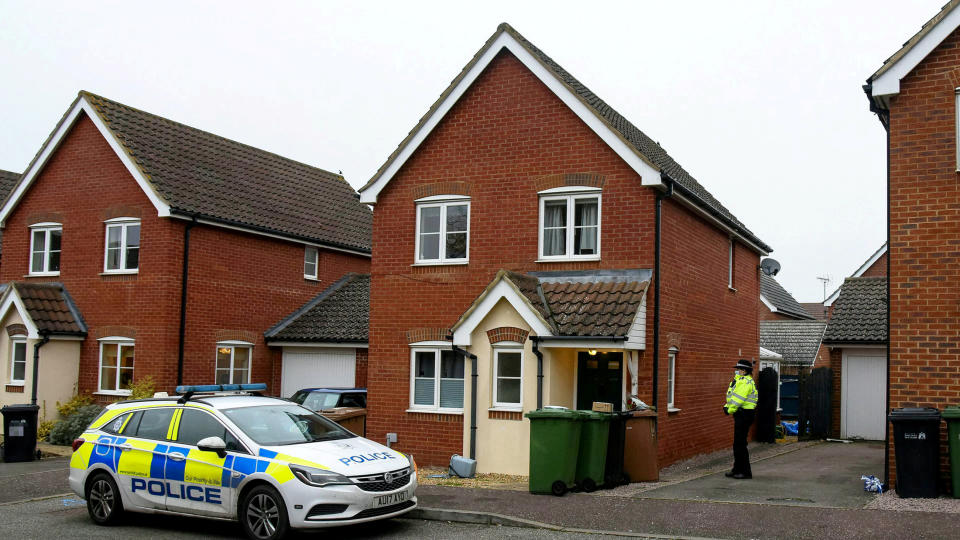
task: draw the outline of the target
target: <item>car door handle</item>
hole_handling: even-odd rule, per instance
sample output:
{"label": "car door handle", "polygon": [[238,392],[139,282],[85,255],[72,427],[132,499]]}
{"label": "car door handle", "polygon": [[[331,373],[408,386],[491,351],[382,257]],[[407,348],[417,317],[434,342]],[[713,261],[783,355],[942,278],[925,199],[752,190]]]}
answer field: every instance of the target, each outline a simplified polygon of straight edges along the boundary
{"label": "car door handle", "polygon": [[185,460],[185,456],[181,454],[177,453],[168,453],[167,457],[175,461],[183,461]]}
{"label": "car door handle", "polygon": [[118,445],[118,447],[121,451],[125,451],[132,450],[133,446],[129,443],[126,443]]}

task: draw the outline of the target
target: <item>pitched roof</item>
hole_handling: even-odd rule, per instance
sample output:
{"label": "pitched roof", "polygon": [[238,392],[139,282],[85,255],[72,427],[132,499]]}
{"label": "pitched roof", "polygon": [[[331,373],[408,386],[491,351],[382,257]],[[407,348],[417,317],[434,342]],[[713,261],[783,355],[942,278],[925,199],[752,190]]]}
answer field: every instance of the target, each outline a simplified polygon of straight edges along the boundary
{"label": "pitched roof", "polygon": [[647,163],[674,182],[691,198],[696,205],[709,212],[765,251],[773,251],[718,201],[690,174],[671,157],[660,145],[631,123],[507,23],[501,23],[495,32],[422,118],[366,185],[361,188],[361,193],[374,186],[400,156],[422,128],[428,123],[455,89],[501,35],[507,34],[529,53],[586,106],[598,118]]}
{"label": "pitched roof", "polygon": [[774,307],[776,312],[798,319],[809,319],[813,318],[794,298],[790,293],[785,290],[773,276],[769,276],[761,272],[760,274],[761,296]]}
{"label": "pitched roof", "polygon": [[950,0],[942,7],[940,11],[929,20],[923,24],[919,31],[906,41],[901,48],[883,62],[883,65],[868,78],[868,82],[876,79],[885,73],[917,46],[920,41],[925,37],[955,8],[960,4],[960,0]]}
{"label": "pitched roof", "polygon": [[20,298],[31,320],[40,334],[84,336],[87,332],[87,327],[78,309],[63,285],[59,283],[37,283],[11,282],[13,289]]}
{"label": "pitched roof", "polygon": [[797,321],[777,320],[777,321],[760,321],[760,346],[783,355],[783,364],[792,364],[809,366],[813,364],[816,358],[826,326],[826,322],[810,320]]}
{"label": "pitched roof", "polygon": [[83,90],[28,168],[22,179],[29,184],[45,160],[49,158],[49,145],[57,143],[81,111],[90,115],[158,208],[169,207],[170,214],[197,218],[220,224],[327,246],[369,253],[371,248],[372,211],[357,199],[356,193],[340,175],[301,163],[136,109]]}
{"label": "pitched roof", "polygon": [[824,339],[824,343],[887,343],[887,277],[860,277],[858,278],[847,278],[844,282],[839,297],[834,305],[832,315]]}
{"label": "pitched roof", "polygon": [[349,273],[312,299],[303,306],[286,317],[265,333],[266,341],[364,343],[368,341],[369,306],[370,298],[370,275]]}
{"label": "pitched roof", "polygon": [[813,319],[818,320],[826,320],[825,310],[828,309],[823,303],[801,303],[801,305],[804,309]]}
{"label": "pitched roof", "polygon": [[[887,243],[885,242],[849,277],[860,277],[872,267],[887,251]],[[831,306],[839,296],[842,286],[829,295],[823,303],[827,306]]]}
{"label": "pitched roof", "polygon": [[5,200],[19,180],[21,173],[12,172],[10,171],[0,170],[0,201]]}

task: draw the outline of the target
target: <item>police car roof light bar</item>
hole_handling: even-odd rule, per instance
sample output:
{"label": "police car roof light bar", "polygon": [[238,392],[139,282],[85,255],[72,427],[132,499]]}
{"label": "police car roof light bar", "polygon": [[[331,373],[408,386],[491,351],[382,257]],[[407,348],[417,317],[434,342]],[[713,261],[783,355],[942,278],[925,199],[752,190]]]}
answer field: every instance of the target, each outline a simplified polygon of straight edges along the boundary
{"label": "police car roof light bar", "polygon": [[189,400],[196,393],[233,392],[246,392],[257,393],[261,391],[265,391],[268,386],[264,383],[250,383],[248,384],[224,384],[202,385],[183,385],[175,387],[175,392],[179,394],[183,394],[177,403],[184,403]]}

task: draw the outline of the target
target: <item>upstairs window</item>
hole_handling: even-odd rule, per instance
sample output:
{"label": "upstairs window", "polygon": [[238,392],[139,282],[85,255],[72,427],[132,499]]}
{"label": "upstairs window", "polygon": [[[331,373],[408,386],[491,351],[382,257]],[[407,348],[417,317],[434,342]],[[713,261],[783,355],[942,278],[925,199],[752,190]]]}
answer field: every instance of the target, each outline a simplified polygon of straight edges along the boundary
{"label": "upstairs window", "polygon": [[440,201],[431,197],[417,201],[416,263],[427,264],[439,264],[464,263],[468,262],[469,238],[469,198],[459,197],[453,200]]}
{"label": "upstairs window", "polygon": [[62,225],[57,223],[42,223],[31,226],[31,247],[30,268],[29,275],[59,275],[61,254]]}
{"label": "upstairs window", "polygon": [[541,260],[596,260],[600,258],[600,205],[601,197],[599,191],[584,193],[577,193],[565,195],[540,195],[540,217],[539,252]]}
{"label": "upstairs window", "polygon": [[119,218],[106,221],[106,235],[104,273],[133,273],[138,271],[140,242],[140,221],[132,218]]}
{"label": "upstairs window", "polygon": [[317,248],[312,246],[307,246],[305,249],[304,264],[304,278],[309,279],[317,279],[318,273],[318,259],[319,253]]}

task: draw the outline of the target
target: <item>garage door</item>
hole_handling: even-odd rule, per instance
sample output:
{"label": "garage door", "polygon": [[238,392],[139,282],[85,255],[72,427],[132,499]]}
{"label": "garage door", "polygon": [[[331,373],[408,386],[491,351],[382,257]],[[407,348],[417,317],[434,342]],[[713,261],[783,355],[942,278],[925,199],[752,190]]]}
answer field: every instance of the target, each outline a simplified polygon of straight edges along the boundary
{"label": "garage door", "polygon": [[886,358],[884,350],[872,350],[860,352],[844,352],[842,370],[841,437],[846,438],[858,438],[870,440],[883,440],[885,436],[886,418]]}
{"label": "garage door", "polygon": [[319,387],[355,387],[355,377],[356,355],[354,348],[341,349],[337,348],[298,348],[284,347],[282,365],[282,393],[284,397],[288,397],[301,388]]}

